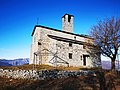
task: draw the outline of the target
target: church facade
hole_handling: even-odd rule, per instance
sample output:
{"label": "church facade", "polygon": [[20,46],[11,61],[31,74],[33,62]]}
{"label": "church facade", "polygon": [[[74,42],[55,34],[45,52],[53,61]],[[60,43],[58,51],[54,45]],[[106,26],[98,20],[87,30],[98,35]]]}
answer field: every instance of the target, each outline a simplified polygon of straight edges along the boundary
{"label": "church facade", "polygon": [[99,64],[100,64],[100,53],[93,52],[97,50],[95,50],[94,43],[93,39],[86,35],[82,35],[76,34],[73,33],[74,28],[73,27],[74,17],[73,15],[65,14],[62,18],[62,30],[60,30],[44,26],[40,25],[36,25],[32,33],[32,40],[30,56],[30,64],[36,64],[40,65],[43,64],[55,66],[65,66],[82,67],[93,67]]}

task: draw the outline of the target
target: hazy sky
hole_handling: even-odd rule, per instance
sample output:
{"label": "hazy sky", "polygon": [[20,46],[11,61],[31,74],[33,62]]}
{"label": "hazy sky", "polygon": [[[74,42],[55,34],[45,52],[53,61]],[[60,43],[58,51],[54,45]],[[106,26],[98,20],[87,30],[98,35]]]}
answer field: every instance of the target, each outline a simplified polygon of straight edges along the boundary
{"label": "hazy sky", "polygon": [[61,17],[66,13],[74,15],[74,33],[83,34],[89,34],[90,27],[95,24],[97,23],[97,21],[106,17],[116,16],[120,16],[120,0],[0,0],[0,58],[4,58],[8,59],[15,58],[22,58],[29,57],[30,55],[31,38],[31,34],[35,25],[37,24],[37,19],[39,16],[39,24],[42,25],[58,29],[61,29],[62,25],[61,21]]}

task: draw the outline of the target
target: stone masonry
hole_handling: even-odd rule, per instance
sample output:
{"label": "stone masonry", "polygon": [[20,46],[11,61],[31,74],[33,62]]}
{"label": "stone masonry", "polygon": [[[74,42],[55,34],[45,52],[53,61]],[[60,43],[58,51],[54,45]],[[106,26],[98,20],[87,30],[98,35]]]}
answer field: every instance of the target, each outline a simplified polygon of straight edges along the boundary
{"label": "stone masonry", "polygon": [[15,79],[28,79],[32,80],[30,79],[34,80],[38,80],[51,79],[62,78],[71,77],[84,76],[89,75],[87,76],[92,75],[96,75],[94,71],[86,70],[73,71],[69,71],[57,70],[9,70],[5,69],[5,70],[1,68],[0,69],[0,76],[3,77],[11,78],[12,80],[12,78]]}

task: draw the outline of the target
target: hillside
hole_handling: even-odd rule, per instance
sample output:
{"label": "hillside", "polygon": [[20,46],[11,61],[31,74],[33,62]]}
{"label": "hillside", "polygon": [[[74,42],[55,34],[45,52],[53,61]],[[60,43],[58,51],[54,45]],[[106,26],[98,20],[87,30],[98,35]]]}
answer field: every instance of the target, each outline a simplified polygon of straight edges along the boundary
{"label": "hillside", "polygon": [[29,64],[29,58],[20,58],[18,59],[11,60],[5,59],[0,59],[0,66],[16,66],[20,65]]}
{"label": "hillside", "polygon": [[[28,80],[18,79],[20,80],[16,79],[11,79],[3,77],[0,77],[0,90],[100,90],[100,86],[100,85],[104,86],[104,81],[101,80],[105,77],[100,77],[92,75],[89,76],[84,76],[74,77],[70,77],[55,79],[38,80]],[[109,73],[107,73],[105,74],[106,85],[105,83],[106,89],[101,89],[102,90],[120,90],[120,77],[113,75]],[[109,78],[112,77],[112,79]]]}

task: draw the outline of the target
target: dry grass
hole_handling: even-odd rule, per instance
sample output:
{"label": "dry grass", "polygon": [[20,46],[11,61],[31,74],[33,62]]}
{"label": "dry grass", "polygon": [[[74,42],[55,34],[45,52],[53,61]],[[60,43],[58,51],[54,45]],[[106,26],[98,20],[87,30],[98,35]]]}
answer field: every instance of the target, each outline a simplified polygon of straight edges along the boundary
{"label": "dry grass", "polygon": [[23,65],[19,66],[0,66],[0,68],[6,69],[17,70],[21,69],[24,70],[29,70],[38,69],[36,70],[48,69],[49,70],[50,69],[54,69],[54,67],[47,65]]}
{"label": "dry grass", "polygon": [[[0,90],[87,90],[85,89],[90,90],[92,90],[93,86],[88,82],[87,81],[88,78],[83,76],[84,77],[73,77],[58,79],[41,80],[34,81],[30,80],[20,80],[12,79],[4,78],[0,77]],[[97,90],[98,90],[98,87],[93,87]]]}
{"label": "dry grass", "polygon": [[79,69],[83,67],[71,67],[73,66],[68,67],[58,66],[60,67],[55,67],[48,65],[22,65],[20,66],[0,66],[0,68],[6,69],[17,70],[21,69],[24,70],[35,70],[33,69],[38,70],[51,70],[55,69],[62,70],[81,70]]}
{"label": "dry grass", "polygon": [[18,69],[26,70],[35,70],[33,69],[38,70],[51,70],[55,69],[62,70],[97,70],[100,68],[91,68],[77,67],[71,67],[73,66],[67,67],[59,66],[55,67],[48,65],[35,65],[31,64],[33,65],[28,65],[14,66],[0,66],[0,68],[14,70],[20,70]]}
{"label": "dry grass", "polygon": [[[26,80],[18,79],[20,80],[15,79],[11,79],[3,77],[0,77],[0,90],[98,90],[100,89],[99,82],[98,78],[94,76],[82,76],[78,77],[71,77],[59,79],[53,79],[39,80],[33,81],[35,80]],[[119,78],[115,78],[114,83],[114,84],[116,88],[116,90],[120,90],[120,78],[118,77]],[[105,75],[109,75],[108,76],[112,74],[108,73]],[[107,79],[109,78],[107,77],[106,77]],[[109,89],[112,90],[114,89]],[[108,83],[108,80],[107,81]]]}

